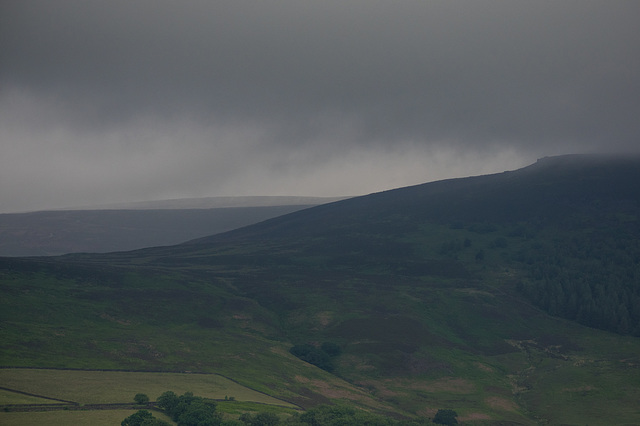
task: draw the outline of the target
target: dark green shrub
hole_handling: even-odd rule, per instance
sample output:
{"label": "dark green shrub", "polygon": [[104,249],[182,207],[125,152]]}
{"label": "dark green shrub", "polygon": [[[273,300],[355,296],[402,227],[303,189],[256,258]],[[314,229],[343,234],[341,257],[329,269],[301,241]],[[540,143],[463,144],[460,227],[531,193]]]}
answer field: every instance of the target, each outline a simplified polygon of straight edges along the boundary
{"label": "dark green shrub", "polygon": [[152,419],[153,415],[149,411],[145,410],[139,410],[139,411],[126,418],[121,422],[121,426],[141,426],[144,421],[148,419]]}
{"label": "dark green shrub", "polygon": [[290,349],[290,353],[302,360],[318,367],[329,372],[332,372],[334,368],[330,356],[322,350],[308,344],[294,346]]}
{"label": "dark green shrub", "polygon": [[146,404],[150,401],[148,396],[147,395],[142,393],[139,393],[134,396],[134,401],[138,404]]}
{"label": "dark green shrub", "polygon": [[340,346],[332,342],[324,342],[321,346],[321,350],[331,357],[333,357],[337,356],[341,354],[342,350]]}
{"label": "dark green shrub", "polygon": [[216,412],[216,403],[213,401],[203,399],[205,398],[195,396],[190,391],[178,397],[173,391],[167,391],[158,398],[158,407],[162,408],[179,426],[215,426],[221,424],[221,418],[220,414]]}
{"label": "dark green shrub", "polygon": [[441,409],[437,411],[437,412],[432,421],[437,424],[448,425],[448,426],[458,424],[457,418],[457,414],[454,410],[446,409]]}
{"label": "dark green shrub", "polygon": [[275,426],[280,423],[280,419],[275,413],[260,412],[253,416],[249,413],[245,413],[240,416],[240,420],[247,426]]}

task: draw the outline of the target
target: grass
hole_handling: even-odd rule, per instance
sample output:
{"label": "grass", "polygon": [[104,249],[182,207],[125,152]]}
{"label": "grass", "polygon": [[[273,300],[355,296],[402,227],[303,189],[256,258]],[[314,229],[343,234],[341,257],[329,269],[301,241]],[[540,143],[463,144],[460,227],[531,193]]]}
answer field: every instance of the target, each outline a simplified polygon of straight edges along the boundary
{"label": "grass", "polygon": [[3,389],[0,389],[0,405],[30,404],[46,404],[57,403],[49,399],[44,398],[40,398],[36,396],[27,395]]}
{"label": "grass", "polygon": [[300,411],[298,410],[277,405],[268,405],[259,403],[235,400],[237,401],[219,401],[217,407],[217,411],[223,414],[227,418],[238,418],[241,414],[246,413],[268,412],[278,414],[290,415]]}
{"label": "grass", "polygon": [[[0,423],[4,426],[29,426],[36,425],[59,426],[77,425],[78,426],[109,426],[118,425],[127,417],[135,413],[138,410],[117,410],[94,410],[88,411],[80,410],[37,412],[0,412]],[[153,416],[171,424],[174,424],[170,418],[161,413],[154,411]]]}
{"label": "grass", "polygon": [[[4,326],[0,365],[149,370],[166,373],[97,374],[81,372],[57,378],[38,376],[38,370],[16,370],[16,374],[34,374],[12,379],[15,386],[62,382],[60,389],[50,386],[44,394],[85,403],[105,401],[130,402],[139,391],[153,399],[168,389],[216,398],[234,397],[236,401],[221,402],[221,410],[231,414],[263,407],[228,383],[218,382],[215,375],[170,375],[169,370],[225,374],[243,385],[309,407],[324,402],[347,400],[373,411],[388,411],[410,416],[431,416],[440,408],[454,408],[466,422],[509,421],[527,425],[540,421],[571,423],[610,424],[610,412],[621,412],[621,422],[640,424],[637,402],[639,340],[596,331],[547,315],[518,296],[514,287],[522,272],[510,257],[531,242],[502,226],[472,230],[424,223],[415,234],[396,237],[365,236],[344,249],[319,238],[314,244],[292,240],[271,245],[268,241],[177,252],[167,248],[138,255],[123,253],[92,259],[99,273],[77,269],[75,265],[1,277],[0,318]],[[338,343],[343,349],[333,376],[289,355],[292,344],[328,342]],[[412,255],[400,252],[407,244],[415,247]],[[188,382],[210,376],[211,382]],[[480,250],[485,254],[481,262],[475,258]],[[113,261],[123,268],[104,266]]]}
{"label": "grass", "polygon": [[[526,405],[541,418],[551,419],[555,422],[564,423],[625,425],[630,424],[637,424],[640,411],[640,388],[629,381],[624,373],[625,369],[614,362],[604,361],[566,366],[562,368],[552,365],[536,376],[533,382],[534,387],[545,391],[523,395]],[[626,368],[629,374],[633,374],[633,370],[639,368],[636,366]],[[602,401],[616,401],[605,406]]]}
{"label": "grass", "polygon": [[[214,398],[234,397],[237,401],[221,402],[221,409],[233,415],[244,410],[263,410],[245,401],[263,402],[264,392],[308,407],[333,400],[345,400],[370,410],[400,413],[409,416],[432,416],[438,408],[453,408],[467,421],[505,420],[530,425],[534,418],[571,423],[606,424],[608,410],[620,412],[627,423],[639,422],[633,401],[625,397],[625,390],[638,401],[633,385],[638,379],[638,370],[618,364],[619,360],[636,360],[640,347],[638,339],[588,329],[568,321],[552,318],[514,297],[509,291],[509,277],[490,267],[469,278],[387,276],[349,271],[324,271],[316,265],[312,274],[292,268],[270,276],[238,268],[228,271],[224,287],[193,277],[193,269],[156,281],[154,275],[127,275],[123,281],[130,290],[88,285],[81,280],[34,275],[23,277],[18,286],[7,284],[6,324],[18,325],[4,334],[3,364],[116,369],[155,369],[165,373],[71,372],[65,379],[58,370],[0,369],[0,378],[14,370],[13,385],[52,383],[70,384],[70,388],[51,386],[47,392],[24,390],[31,393],[82,402],[131,402],[138,391],[149,395],[152,400],[168,389],[180,394],[186,391]],[[342,346],[343,354],[338,358],[336,374],[348,382],[295,359],[287,350],[293,343],[334,341]],[[166,370],[220,373],[261,392],[253,399],[217,380],[194,383],[217,375],[171,374]],[[167,308],[162,302],[179,288],[188,293]],[[548,349],[560,343],[572,349],[558,355]],[[206,305],[187,294],[196,291],[205,295]],[[224,293],[242,285],[244,293]],[[590,368],[575,368],[573,364],[585,361]],[[213,318],[201,326],[198,317]],[[147,318],[146,309],[158,310]],[[135,302],[140,293],[148,299]]]}
{"label": "grass", "polygon": [[[218,400],[218,410],[227,418],[237,418],[241,413],[266,411],[289,416],[300,409],[294,405],[248,388],[224,377],[214,374],[157,373],[145,372],[60,370],[44,369],[8,369],[0,369],[0,386],[45,397],[75,402],[78,406],[73,408],[42,412],[0,412],[0,424],[23,426],[35,424],[60,425],[111,425],[118,424],[125,418],[137,411],[128,409],[93,409],[92,404],[106,404],[133,403],[133,396],[138,393],[146,393],[152,402],[165,391],[171,390],[180,395],[186,392],[192,392],[196,395]],[[5,390],[0,390],[0,405],[49,404],[58,403],[51,399],[39,398]],[[154,410],[154,416],[173,424],[168,417]]]}
{"label": "grass", "polygon": [[[224,377],[213,374],[150,373],[142,372],[92,371],[36,369],[0,369],[0,382],[2,387],[42,396],[85,404],[131,403],[135,394],[144,392],[153,401],[165,391],[171,390],[180,395],[186,392],[192,392],[196,395],[212,399],[225,399],[225,397],[232,397],[239,401],[283,406],[293,408],[293,405],[240,385]],[[0,397],[0,404],[9,404],[10,396],[3,393]]]}

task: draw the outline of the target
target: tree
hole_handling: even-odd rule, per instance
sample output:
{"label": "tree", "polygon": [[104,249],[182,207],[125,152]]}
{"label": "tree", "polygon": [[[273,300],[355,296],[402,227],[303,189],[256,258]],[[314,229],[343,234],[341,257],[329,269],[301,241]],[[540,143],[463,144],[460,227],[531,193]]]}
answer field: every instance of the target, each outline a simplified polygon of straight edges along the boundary
{"label": "tree", "polygon": [[334,368],[330,356],[322,350],[315,347],[315,346],[307,344],[295,345],[290,350],[291,354],[306,362],[314,365],[329,372],[332,372]]}
{"label": "tree", "polygon": [[142,422],[140,426],[171,426],[170,424],[162,420],[153,417],[149,419],[146,419]]}
{"label": "tree", "polygon": [[216,412],[216,403],[205,399],[201,397],[194,396],[190,391],[178,397],[173,391],[166,391],[158,399],[158,406],[164,410],[179,426],[213,426],[221,424],[221,418],[220,414]]}
{"label": "tree", "polygon": [[167,391],[158,397],[157,401],[158,407],[166,411],[167,414],[171,417],[173,417],[173,414],[178,406],[179,400],[177,396],[173,391]]}
{"label": "tree", "polygon": [[446,409],[441,409],[437,411],[437,412],[432,421],[437,424],[448,425],[448,426],[458,424],[457,418],[457,414],[454,410]]}
{"label": "tree", "polygon": [[178,426],[216,426],[221,424],[221,418],[219,414],[215,412],[215,406],[202,401],[195,401],[190,404],[179,416],[177,419]]}
{"label": "tree", "polygon": [[134,396],[134,401],[138,404],[145,404],[149,403],[149,398],[146,394],[140,393],[139,393]]}
{"label": "tree", "polygon": [[277,425],[280,421],[279,417],[273,413],[264,412],[260,412],[255,415],[251,426],[273,426]]}
{"label": "tree", "polygon": [[153,415],[149,411],[145,410],[139,410],[139,411],[126,418],[121,422],[121,426],[141,426],[145,420],[153,419]]}
{"label": "tree", "polygon": [[246,426],[274,426],[280,424],[280,419],[275,413],[260,412],[253,416],[249,413],[245,413],[240,416],[239,420],[243,422]]}
{"label": "tree", "polygon": [[390,426],[396,423],[393,420],[384,416],[377,415],[356,409],[350,406],[336,405],[329,406],[327,405],[320,405],[301,414],[297,419],[299,423],[315,426],[322,426],[326,425],[331,426],[345,425],[354,426]]}
{"label": "tree", "polygon": [[121,422],[121,426],[171,426],[166,422],[156,418],[147,410],[139,410],[139,411],[128,417]]}
{"label": "tree", "polygon": [[332,342],[323,342],[321,346],[321,350],[331,357],[335,357],[340,355],[342,351],[339,345],[336,344]]}

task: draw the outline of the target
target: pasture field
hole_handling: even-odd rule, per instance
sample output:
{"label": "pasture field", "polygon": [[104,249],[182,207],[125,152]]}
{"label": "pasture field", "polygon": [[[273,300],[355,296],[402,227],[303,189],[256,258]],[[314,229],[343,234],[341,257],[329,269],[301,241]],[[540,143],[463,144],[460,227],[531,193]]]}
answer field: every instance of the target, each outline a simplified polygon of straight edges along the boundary
{"label": "pasture field", "polygon": [[[179,395],[189,391],[196,395],[212,399],[233,398],[238,401],[252,402],[294,408],[294,405],[243,386],[219,375],[209,374],[138,372],[41,369],[19,369],[7,368],[0,370],[0,383],[1,387],[44,397],[70,401],[80,404],[98,404],[131,403],[136,393],[145,393],[153,401],[164,392],[170,390]],[[52,401],[43,399],[31,402],[13,402],[27,396],[10,392],[0,392],[0,405],[23,403],[51,403]]]}
{"label": "pasture field", "polygon": [[[109,426],[118,425],[127,417],[137,412],[137,410],[123,409],[117,409],[115,410],[79,410],[39,412],[0,412],[0,424],[4,426],[30,426],[34,425],[63,426],[75,425],[80,426]],[[170,424],[174,424],[170,418],[159,412],[153,411],[154,417],[164,420]]]}
{"label": "pasture field", "polygon": [[0,405],[25,404],[46,404],[57,403],[49,399],[41,398],[35,396],[27,395],[3,389],[0,389]]}

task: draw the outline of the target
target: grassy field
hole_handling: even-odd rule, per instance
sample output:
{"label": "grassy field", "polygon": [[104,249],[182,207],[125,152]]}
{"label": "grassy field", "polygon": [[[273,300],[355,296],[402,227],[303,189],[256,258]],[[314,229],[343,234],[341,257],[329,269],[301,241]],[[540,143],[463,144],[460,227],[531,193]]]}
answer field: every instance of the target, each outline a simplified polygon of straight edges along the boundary
{"label": "grassy field", "polygon": [[[75,402],[79,404],[97,404],[130,403],[137,392],[147,394],[152,401],[169,389],[180,395],[186,392],[192,392],[196,395],[212,399],[223,399],[232,397],[236,400],[289,407],[295,406],[240,385],[219,375],[209,374],[156,373],[138,372],[100,371],[33,369],[0,369],[0,386],[35,395]],[[0,405],[20,403],[43,403],[42,400],[31,402],[10,402],[26,396],[3,391],[0,395]]]}
{"label": "grassy field", "polygon": [[[124,419],[138,411],[130,409],[103,409],[101,410],[65,410],[34,412],[8,412],[0,411],[0,425],[7,426],[30,426],[34,425],[65,426],[71,425],[80,426],[109,426],[118,425]],[[236,419],[243,413],[269,412],[277,414],[283,419],[297,411],[292,409],[280,406],[266,405],[258,403],[237,401],[221,401],[218,405],[218,410],[225,419]],[[175,424],[169,417],[158,411],[152,410],[153,416],[171,424]]]}
{"label": "grassy field", "polygon": [[[77,411],[61,411],[39,412],[0,412],[0,424],[4,426],[31,426],[35,425],[62,426],[74,425],[79,426],[109,426],[118,425],[127,417],[135,413],[138,410],[98,410],[84,411],[81,410]],[[170,418],[154,410],[153,416],[174,425]]]}
{"label": "grassy field", "polygon": [[2,389],[0,389],[0,405],[27,404],[50,404],[56,402],[51,400],[34,396],[27,395]]}
{"label": "grassy field", "polygon": [[[214,374],[163,373],[139,372],[68,370],[42,369],[7,369],[0,369],[0,386],[17,391],[0,390],[0,406],[5,406],[7,410],[0,411],[0,424],[22,426],[38,424],[53,425],[104,426],[117,424],[138,410],[113,408],[105,405],[131,403],[136,393],[146,393],[152,401],[169,389],[179,395],[190,392],[202,397],[219,400],[218,410],[227,418],[236,418],[243,413],[265,411],[287,416],[300,409],[294,405],[240,385],[224,377]],[[35,410],[42,409],[53,404],[60,404],[58,408],[52,411],[16,411],[28,405]],[[154,410],[154,416],[172,423],[169,418]],[[94,408],[93,404],[105,404]]]}

